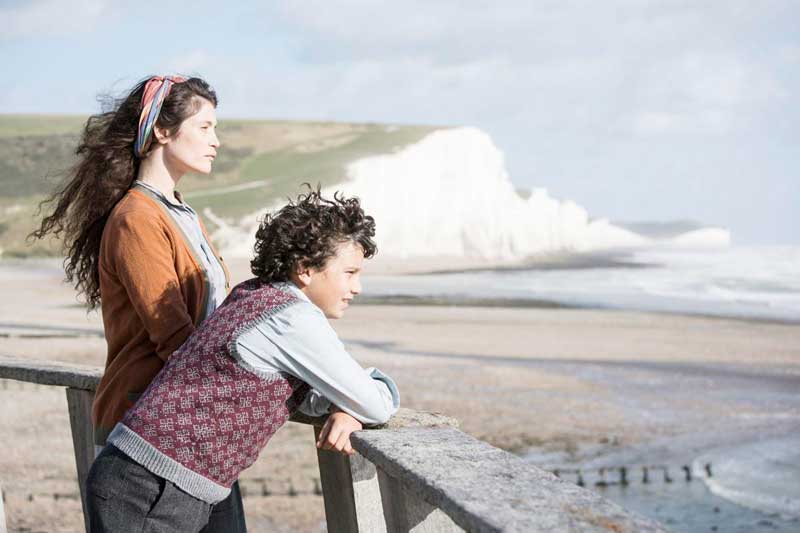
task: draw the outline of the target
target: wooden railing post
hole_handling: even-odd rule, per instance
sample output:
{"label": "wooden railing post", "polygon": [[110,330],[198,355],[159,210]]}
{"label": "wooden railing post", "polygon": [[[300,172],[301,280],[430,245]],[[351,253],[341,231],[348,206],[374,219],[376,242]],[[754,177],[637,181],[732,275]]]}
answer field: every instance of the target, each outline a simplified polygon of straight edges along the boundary
{"label": "wooden railing post", "polygon": [[[383,515],[381,497],[376,467],[359,454],[348,457],[340,453],[323,450],[317,450],[328,531],[351,533],[363,532],[376,533],[383,533],[387,531]],[[320,429],[315,426],[315,443]]]}
{"label": "wooden railing post", "polygon": [[66,389],[70,423],[76,463],[77,474],[86,531],[89,531],[89,515],[87,510],[86,491],[86,481],[89,469],[94,459],[93,427],[91,420],[91,411],[94,398],[94,392],[70,387]]}
{"label": "wooden railing post", "polygon": [[[358,533],[358,524],[356,516],[355,502],[349,457],[334,452],[318,449],[317,454],[319,466],[320,478],[323,494],[327,525],[328,531],[347,533]],[[320,432],[321,427],[314,427],[314,442],[316,442]]]}

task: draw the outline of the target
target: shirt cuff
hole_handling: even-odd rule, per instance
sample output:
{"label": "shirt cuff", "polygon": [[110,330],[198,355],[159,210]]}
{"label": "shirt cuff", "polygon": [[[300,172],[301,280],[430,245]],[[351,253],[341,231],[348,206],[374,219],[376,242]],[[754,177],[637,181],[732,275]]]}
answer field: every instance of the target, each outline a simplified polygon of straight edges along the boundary
{"label": "shirt cuff", "polygon": [[398,411],[400,403],[400,398],[399,391],[396,384],[393,379],[375,367],[369,367],[364,370],[372,379],[382,382],[386,387],[386,397],[391,400],[392,407],[390,415],[394,415]]}
{"label": "shirt cuff", "polygon": [[328,399],[323,396],[315,389],[311,389],[302,404],[298,408],[299,411],[309,416],[316,417],[327,415],[330,411],[331,403]]}

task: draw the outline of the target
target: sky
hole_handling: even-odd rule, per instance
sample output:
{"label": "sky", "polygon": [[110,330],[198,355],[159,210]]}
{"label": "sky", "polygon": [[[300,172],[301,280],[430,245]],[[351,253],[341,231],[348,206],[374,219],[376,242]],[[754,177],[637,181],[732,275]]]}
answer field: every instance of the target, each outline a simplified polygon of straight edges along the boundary
{"label": "sky", "polygon": [[490,134],[504,154],[511,181],[519,188],[546,188],[554,198],[575,200],[594,216],[619,221],[663,221],[687,219],[730,229],[736,244],[800,244],[800,2],[791,0],[621,1],[422,1],[384,2],[316,0],[289,2],[177,2],[89,0],[0,0],[0,113],[91,113],[99,111],[98,93],[121,94],[146,75],[158,73],[201,75],[214,86],[220,99],[219,117],[477,126]]}

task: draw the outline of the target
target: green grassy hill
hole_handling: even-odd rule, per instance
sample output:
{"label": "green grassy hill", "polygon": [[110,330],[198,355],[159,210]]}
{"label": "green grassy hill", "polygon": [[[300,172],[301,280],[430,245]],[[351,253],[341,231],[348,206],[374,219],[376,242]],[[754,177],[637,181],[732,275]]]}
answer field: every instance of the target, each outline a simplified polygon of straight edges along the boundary
{"label": "green grassy hill", "polygon": [[[218,132],[222,145],[210,176],[192,175],[185,177],[178,186],[186,198],[201,213],[208,207],[217,215],[229,219],[236,219],[269,205],[277,199],[297,194],[303,181],[328,186],[345,180],[347,163],[367,156],[393,152],[420,139],[437,128],[429,126],[396,126],[323,122],[222,120]],[[58,242],[26,242],[25,236],[36,227],[40,216],[37,212],[38,203],[60,183],[64,172],[74,163],[74,152],[86,117],[65,116],[0,115],[0,255],[7,256],[52,255],[60,253]]]}

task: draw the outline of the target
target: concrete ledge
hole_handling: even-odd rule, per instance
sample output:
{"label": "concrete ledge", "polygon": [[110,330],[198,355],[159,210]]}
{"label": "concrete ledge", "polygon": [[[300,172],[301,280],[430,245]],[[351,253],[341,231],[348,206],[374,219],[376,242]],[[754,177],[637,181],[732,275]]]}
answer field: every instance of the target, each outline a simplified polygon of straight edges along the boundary
{"label": "concrete ledge", "polygon": [[398,480],[405,489],[434,507],[439,508],[464,530],[479,532],[536,532],[569,531],[656,532],[666,531],[660,524],[633,514],[592,492],[562,480],[527,463],[515,456],[454,429],[409,428],[379,431],[359,431],[350,438],[357,451],[389,476]]}
{"label": "concrete ledge", "polygon": [[69,364],[48,361],[23,359],[5,356],[0,356],[0,378],[44,385],[61,386],[91,391],[95,391],[103,374],[103,368],[94,366]]}
{"label": "concrete ledge", "polygon": [[[417,428],[421,427],[434,428],[443,428],[448,427],[455,428],[459,427],[458,421],[454,418],[439,413],[431,412],[418,411],[402,408],[385,424],[366,428],[367,431],[379,429],[382,430],[388,429]],[[312,425],[320,428],[325,422],[327,417],[311,417],[297,411],[290,419],[293,422]]]}

